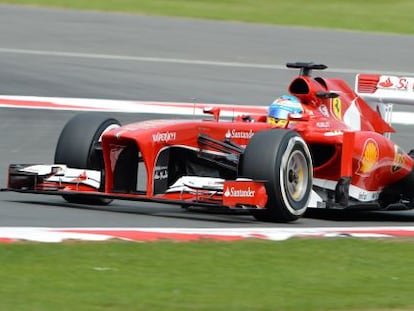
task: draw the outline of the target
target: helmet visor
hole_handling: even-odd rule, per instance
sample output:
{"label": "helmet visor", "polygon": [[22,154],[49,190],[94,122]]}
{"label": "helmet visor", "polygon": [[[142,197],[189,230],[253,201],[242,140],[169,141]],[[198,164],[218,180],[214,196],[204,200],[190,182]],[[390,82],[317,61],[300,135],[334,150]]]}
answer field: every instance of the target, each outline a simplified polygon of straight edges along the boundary
{"label": "helmet visor", "polygon": [[288,115],[292,112],[291,109],[286,109],[285,107],[281,106],[274,106],[276,107],[271,107],[269,111],[269,116],[274,118],[277,119],[288,119]]}

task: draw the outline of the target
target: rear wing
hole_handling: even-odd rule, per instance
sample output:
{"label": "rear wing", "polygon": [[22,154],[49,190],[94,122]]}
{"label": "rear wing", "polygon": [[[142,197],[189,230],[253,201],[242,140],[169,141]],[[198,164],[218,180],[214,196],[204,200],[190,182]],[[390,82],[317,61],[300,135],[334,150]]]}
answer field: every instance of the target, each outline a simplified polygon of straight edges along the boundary
{"label": "rear wing", "polygon": [[356,76],[355,87],[355,92],[368,103],[375,106],[383,119],[390,124],[392,114],[393,104],[414,105],[414,78],[410,77],[402,77],[386,75],[372,74],[359,74]]}

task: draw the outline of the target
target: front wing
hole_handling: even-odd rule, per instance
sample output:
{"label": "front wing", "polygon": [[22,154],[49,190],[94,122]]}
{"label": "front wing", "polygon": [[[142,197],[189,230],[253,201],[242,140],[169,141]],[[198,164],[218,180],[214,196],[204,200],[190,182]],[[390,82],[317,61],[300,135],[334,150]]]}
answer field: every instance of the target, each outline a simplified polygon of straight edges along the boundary
{"label": "front wing", "polygon": [[106,191],[104,186],[101,182],[101,171],[70,168],[65,165],[46,165],[10,164],[8,172],[7,188],[1,189],[3,191],[12,191],[16,192],[55,195],[81,195],[90,197],[161,203],[177,204],[185,206],[224,207],[235,209],[264,209],[267,202],[267,196],[264,181],[258,181],[247,179],[226,180],[218,178],[193,176],[185,176],[176,181],[164,194],[154,195],[144,192],[136,192],[122,193]]}

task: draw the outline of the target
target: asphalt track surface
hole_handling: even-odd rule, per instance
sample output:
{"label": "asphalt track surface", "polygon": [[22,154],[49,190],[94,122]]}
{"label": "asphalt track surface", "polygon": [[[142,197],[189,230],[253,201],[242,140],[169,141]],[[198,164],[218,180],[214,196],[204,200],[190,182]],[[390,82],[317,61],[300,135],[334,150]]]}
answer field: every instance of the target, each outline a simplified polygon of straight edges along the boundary
{"label": "asphalt track surface", "polygon": [[[291,61],[312,61],[326,64],[330,68],[324,74],[341,78],[353,84],[356,72],[372,72],[402,74],[414,76],[414,68],[410,67],[414,45],[414,37],[406,36],[268,26],[251,24],[215,22],[131,15],[30,8],[0,5],[0,95],[17,95],[93,98],[257,105],[269,104],[274,97],[284,93],[290,80],[296,73],[283,68],[285,63]],[[175,206],[117,201],[105,208],[81,207],[65,203],[60,197],[4,193],[0,194],[0,226],[87,227],[291,227],[381,226],[411,225],[414,220],[414,212],[368,212],[352,213],[317,211],[291,224],[270,224],[258,222],[247,214],[187,211]],[[0,185],[5,186],[8,163],[50,163],[53,159],[54,148],[60,131],[65,123],[76,112],[3,108],[0,112]],[[399,134],[394,136],[395,142],[408,149],[414,146],[411,126],[397,126]],[[150,115],[115,114],[123,123],[158,116]]]}

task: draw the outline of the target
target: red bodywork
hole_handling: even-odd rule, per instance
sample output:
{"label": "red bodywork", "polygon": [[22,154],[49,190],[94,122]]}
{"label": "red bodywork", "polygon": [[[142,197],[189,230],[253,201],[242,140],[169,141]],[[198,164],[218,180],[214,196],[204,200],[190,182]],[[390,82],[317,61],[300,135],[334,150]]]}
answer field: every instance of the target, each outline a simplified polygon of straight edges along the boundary
{"label": "red bodywork", "polygon": [[[365,195],[364,190],[375,193],[374,200],[384,187],[399,181],[411,172],[413,165],[413,160],[389,139],[382,134],[394,131],[388,123],[347,85],[343,80],[315,78],[307,76],[298,76],[289,87],[290,93],[300,98],[303,104],[304,112],[302,116],[292,117],[285,127],[296,131],[304,138],[311,150],[314,161],[314,178],[336,183],[342,177],[352,177],[351,184],[360,189],[361,198]],[[250,114],[251,119],[247,120],[243,113],[244,107],[240,107],[236,119],[231,121],[201,120],[194,121],[182,120],[150,120],[127,125],[105,134],[103,138],[103,146],[107,176],[104,190],[110,194],[113,189],[113,173],[115,164],[118,160],[116,150],[132,142],[138,145],[144,159],[147,172],[147,187],[145,193],[146,197],[161,196],[177,200],[183,199],[182,194],[154,194],[154,179],[158,157],[161,151],[174,146],[183,146],[197,150],[207,150],[211,148],[200,145],[198,138],[201,133],[221,142],[228,137],[235,143],[241,146],[247,145],[251,136],[258,131],[268,130],[272,128],[266,121],[266,110],[258,108]],[[351,125],[346,124],[346,114],[349,109],[353,110],[352,118],[359,118],[359,129],[353,129]],[[317,96],[317,92],[328,92],[333,89],[340,97],[334,98],[322,98]]]}
{"label": "red bodywork", "polygon": [[[195,163],[208,171],[208,165],[213,157],[226,155],[242,156],[243,149],[256,132],[274,129],[266,120],[267,109],[260,107],[252,107],[237,106],[233,108],[235,118],[220,120],[220,107],[215,107],[207,112],[213,116],[208,116],[203,120],[150,120],[129,124],[106,132],[102,138],[102,149],[105,166],[104,184],[99,191],[94,187],[82,183],[64,182],[57,186],[55,181],[44,181],[36,184],[34,192],[59,194],[72,192],[94,194],[105,197],[180,203],[184,204],[201,203],[220,206],[235,207],[242,205],[263,208],[266,204],[267,196],[263,181],[237,180],[237,173],[231,174],[231,170],[213,170],[205,173],[218,173],[212,177],[224,178],[222,190],[212,187],[189,187],[191,191],[168,191],[177,178],[185,173],[191,175],[191,166],[181,162],[191,162],[195,155],[209,158],[206,163]],[[413,159],[383,134],[395,131],[390,125],[343,81],[338,79],[314,78],[306,74],[301,74],[292,81],[288,88],[289,93],[299,98],[303,108],[303,113],[299,115],[291,115],[283,127],[298,132],[308,145],[312,156],[314,185],[317,191],[336,191],[339,181],[345,178],[349,180],[349,195],[353,200],[365,203],[376,202],[384,189],[406,178],[413,170]],[[215,141],[229,143],[238,147],[224,151],[216,147]],[[9,191],[19,188],[14,184],[9,184]],[[139,159],[138,163],[130,165],[132,159]]]}

